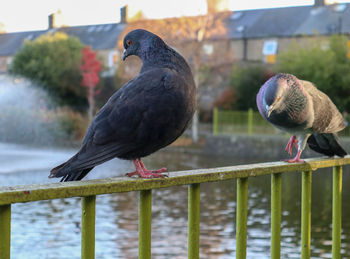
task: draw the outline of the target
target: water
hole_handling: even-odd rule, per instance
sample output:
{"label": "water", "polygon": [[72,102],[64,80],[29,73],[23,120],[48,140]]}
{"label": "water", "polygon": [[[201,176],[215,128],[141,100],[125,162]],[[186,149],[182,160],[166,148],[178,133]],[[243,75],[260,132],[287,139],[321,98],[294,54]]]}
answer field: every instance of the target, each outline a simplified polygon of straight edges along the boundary
{"label": "water", "polygon": [[[12,233],[11,252],[14,259],[26,258],[30,259],[43,258],[53,259],[70,258],[80,258],[80,237],[81,233],[80,222],[81,214],[79,198],[71,198],[12,205]],[[98,196],[96,204],[96,258],[137,258],[138,250],[138,192]],[[217,259],[235,258],[235,233],[236,183],[231,181],[201,184],[200,247],[200,258]],[[152,258],[187,258],[187,186],[153,190],[152,225]],[[42,149],[2,143],[0,147],[0,186],[50,182],[57,182],[59,179],[48,179],[47,176],[50,168],[60,163],[74,153],[74,149]],[[248,239],[247,258],[261,259],[270,258],[270,176],[254,177],[249,180]],[[313,174],[312,207],[312,258],[331,258],[331,206],[332,198],[331,194],[332,176],[328,170],[320,170]],[[282,234],[282,258],[300,258],[301,173],[289,173],[283,175]],[[233,158],[227,158],[181,153],[164,150],[143,160],[148,168],[159,168],[166,165],[170,171],[233,165],[258,161],[237,161]],[[343,213],[342,258],[350,258],[350,181],[349,168],[345,166],[343,177]],[[91,179],[118,176],[134,169],[130,162],[116,159],[97,167],[87,177]]]}
{"label": "water", "polygon": [[58,119],[60,115],[63,115],[64,109],[60,110],[61,114],[57,113],[54,104],[48,94],[41,88],[37,86],[30,81],[26,79],[18,77],[13,77],[2,73],[0,76],[0,135],[0,141],[22,143],[30,143],[40,145],[52,145],[55,141],[68,138],[68,136],[62,129],[62,120]]}

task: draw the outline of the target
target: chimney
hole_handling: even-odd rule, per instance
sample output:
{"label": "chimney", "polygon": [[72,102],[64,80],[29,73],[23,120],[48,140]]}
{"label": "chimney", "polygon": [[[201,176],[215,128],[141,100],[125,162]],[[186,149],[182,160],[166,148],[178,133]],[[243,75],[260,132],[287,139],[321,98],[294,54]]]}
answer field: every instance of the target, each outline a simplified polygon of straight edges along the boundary
{"label": "chimney", "polygon": [[325,6],[325,0],[315,0],[314,3],[314,7],[318,7]]}
{"label": "chimney", "polygon": [[55,22],[55,14],[53,13],[49,15],[48,18],[48,28],[49,30],[54,28],[56,27]]}
{"label": "chimney", "polygon": [[120,23],[125,24],[127,23],[128,15],[128,6],[126,5],[124,6],[120,9]]}
{"label": "chimney", "polygon": [[229,8],[228,0],[206,0],[207,4],[207,12],[208,14],[212,14],[223,11],[227,11]]}
{"label": "chimney", "polygon": [[48,18],[48,29],[59,28],[57,27],[62,27],[66,26],[64,16],[61,10],[57,10],[56,12],[49,15]]}

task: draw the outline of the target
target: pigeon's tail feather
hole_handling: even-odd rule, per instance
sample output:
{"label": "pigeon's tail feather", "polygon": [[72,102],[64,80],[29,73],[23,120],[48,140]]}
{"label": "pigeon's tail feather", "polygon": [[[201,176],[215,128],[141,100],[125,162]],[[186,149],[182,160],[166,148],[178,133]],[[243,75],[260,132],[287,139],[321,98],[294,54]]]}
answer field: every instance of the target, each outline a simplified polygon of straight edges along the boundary
{"label": "pigeon's tail feather", "polygon": [[92,167],[73,173],[75,174],[67,174],[62,177],[60,181],[61,182],[74,181],[78,181],[85,177],[93,168],[94,167]]}
{"label": "pigeon's tail feather", "polygon": [[66,162],[52,169],[49,176],[51,178],[58,177],[62,177],[60,181],[63,182],[72,181],[76,181],[80,180],[86,176],[93,168],[94,167],[78,170],[73,173],[69,170],[67,170],[68,164],[69,166],[69,161]]}
{"label": "pigeon's tail feather", "polygon": [[56,167],[52,169],[51,169],[50,173],[49,178],[60,177],[60,172],[63,167],[67,165],[68,161],[64,163],[63,163]]}
{"label": "pigeon's tail feather", "polygon": [[72,161],[76,160],[77,155],[72,156],[70,159],[56,167],[52,169],[51,169],[50,173],[49,178],[56,178],[64,176],[69,173],[71,173],[72,169],[73,169],[71,165],[72,163]]}
{"label": "pigeon's tail feather", "polygon": [[310,148],[315,151],[322,154],[329,156],[333,156],[336,155],[340,157],[344,157],[347,153],[341,145],[338,140],[337,136],[333,133],[324,133],[322,134],[313,134],[309,137],[307,142]]}
{"label": "pigeon's tail feather", "polygon": [[81,180],[84,177],[96,166],[117,156],[121,151],[119,150],[129,150],[126,148],[122,148],[125,146],[119,146],[113,143],[103,146],[93,146],[95,147],[88,150],[84,147],[76,154],[64,163],[52,169],[50,173],[49,178],[57,177],[56,178],[62,177],[61,182]]}

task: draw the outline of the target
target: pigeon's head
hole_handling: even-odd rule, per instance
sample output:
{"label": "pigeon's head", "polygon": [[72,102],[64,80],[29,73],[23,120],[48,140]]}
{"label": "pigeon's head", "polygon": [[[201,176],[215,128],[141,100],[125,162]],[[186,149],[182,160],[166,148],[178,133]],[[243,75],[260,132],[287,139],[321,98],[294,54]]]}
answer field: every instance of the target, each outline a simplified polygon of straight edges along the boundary
{"label": "pigeon's head", "polygon": [[125,60],[128,56],[135,55],[143,59],[150,55],[149,54],[162,47],[166,46],[162,39],[156,35],[148,31],[141,29],[137,29],[130,32],[125,36],[123,41],[124,49],[122,59]]}
{"label": "pigeon's head", "polygon": [[299,80],[293,75],[280,73],[273,77],[268,80],[265,84],[266,85],[265,96],[264,94],[266,105],[267,115],[269,118],[273,111],[279,111],[285,109],[285,99],[287,95],[288,91],[289,91],[294,87],[300,84]]}

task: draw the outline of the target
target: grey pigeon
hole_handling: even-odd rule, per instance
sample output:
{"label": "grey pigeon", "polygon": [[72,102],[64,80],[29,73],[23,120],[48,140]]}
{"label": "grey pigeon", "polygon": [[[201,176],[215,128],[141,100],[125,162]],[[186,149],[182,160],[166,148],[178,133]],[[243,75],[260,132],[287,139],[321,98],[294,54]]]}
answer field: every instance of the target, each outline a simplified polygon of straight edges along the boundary
{"label": "grey pigeon", "polygon": [[258,108],[260,113],[266,120],[279,129],[291,133],[292,135],[285,149],[291,156],[293,147],[294,146],[298,149],[295,158],[285,161],[290,162],[304,162],[299,158],[307,143],[309,147],[315,151],[328,156],[338,156],[343,157],[347,154],[338,141],[336,133],[340,131],[346,127],[346,122],[334,104],[327,95],[316,88],[311,82],[300,80],[293,75],[280,73],[269,79],[260,89],[256,99]]}
{"label": "grey pigeon", "polygon": [[133,161],[136,171],[126,174],[130,176],[137,175],[142,178],[163,177],[164,168],[157,170],[147,170],[141,159],[170,144],[178,138],[185,130],[189,124],[195,110],[196,102],[196,89],[190,67],[182,56],[170,47],[158,36],[145,30],[138,29],[128,33],[123,40],[124,47],[123,60],[132,55],[138,56],[142,61],[143,65],[138,75],[124,85],[121,89],[114,93],[98,113],[89,126],[79,151],[66,162],[52,169],[49,177],[62,177],[61,181],[71,181],[80,180],[94,167],[113,158],[119,158]]}

